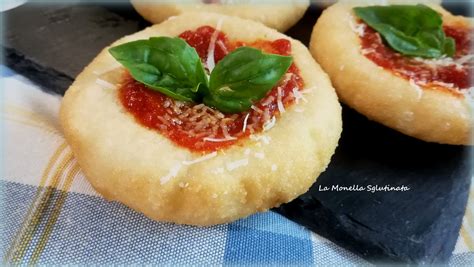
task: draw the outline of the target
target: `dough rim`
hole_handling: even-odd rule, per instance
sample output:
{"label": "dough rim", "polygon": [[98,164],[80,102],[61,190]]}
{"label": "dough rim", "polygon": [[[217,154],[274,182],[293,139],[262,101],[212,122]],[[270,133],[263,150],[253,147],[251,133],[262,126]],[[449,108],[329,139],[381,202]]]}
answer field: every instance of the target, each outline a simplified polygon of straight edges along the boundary
{"label": "dough rim", "polygon": [[262,3],[240,4],[231,4],[227,5],[217,4],[204,4],[200,2],[179,4],[173,3],[150,3],[149,1],[133,0],[131,2],[138,13],[151,23],[160,23],[170,17],[190,12],[209,12],[232,16],[235,16],[260,22],[269,27],[277,30],[283,32],[289,29],[301,19],[309,6],[309,0],[291,0],[279,1],[276,3]]}

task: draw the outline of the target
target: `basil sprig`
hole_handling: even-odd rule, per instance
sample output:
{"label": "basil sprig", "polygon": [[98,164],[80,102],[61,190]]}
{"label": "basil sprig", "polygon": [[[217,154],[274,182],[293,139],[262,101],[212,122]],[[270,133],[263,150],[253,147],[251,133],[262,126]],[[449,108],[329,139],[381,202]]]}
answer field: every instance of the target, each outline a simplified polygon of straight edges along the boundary
{"label": "basil sprig", "polygon": [[404,55],[411,56],[416,56],[428,58],[439,58],[446,55],[453,56],[455,52],[455,40],[446,36],[442,27],[442,16],[434,10],[424,5],[418,5],[403,5],[381,6],[355,7],[354,10],[355,14],[371,27],[381,34],[390,47]]}
{"label": "basil sprig", "polygon": [[198,92],[199,86],[208,86],[208,81],[206,76],[200,59],[195,50],[191,47],[183,40],[178,38],[158,37],[153,37],[146,40],[140,40],[127,43],[109,49],[110,54],[123,65],[130,73],[134,79],[146,85],[150,88],[159,91],[168,96],[178,100],[191,101],[195,101],[199,99]]}
{"label": "basil sprig", "polygon": [[156,90],[172,98],[185,101],[202,102],[223,112],[230,113],[236,113],[248,110],[252,104],[264,97],[269,90],[274,87],[292,64],[292,57],[264,53],[257,49],[249,47],[239,47],[220,60],[208,78],[207,74],[195,49],[190,46],[183,40],[179,38],[161,37],[153,37],[147,40],[139,40],[123,44],[109,49],[110,54],[127,69],[134,79],[146,85],[152,90]]}

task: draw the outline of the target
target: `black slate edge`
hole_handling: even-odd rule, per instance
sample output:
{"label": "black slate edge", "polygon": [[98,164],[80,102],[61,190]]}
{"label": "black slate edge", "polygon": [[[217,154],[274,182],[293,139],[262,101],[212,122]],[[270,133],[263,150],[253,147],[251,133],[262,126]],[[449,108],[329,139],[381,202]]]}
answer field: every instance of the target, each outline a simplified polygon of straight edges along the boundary
{"label": "black slate edge", "polygon": [[16,72],[22,75],[38,85],[45,92],[63,95],[66,89],[70,86],[74,79],[50,67],[45,67],[29,59],[14,49],[2,46],[4,53],[4,63]]}

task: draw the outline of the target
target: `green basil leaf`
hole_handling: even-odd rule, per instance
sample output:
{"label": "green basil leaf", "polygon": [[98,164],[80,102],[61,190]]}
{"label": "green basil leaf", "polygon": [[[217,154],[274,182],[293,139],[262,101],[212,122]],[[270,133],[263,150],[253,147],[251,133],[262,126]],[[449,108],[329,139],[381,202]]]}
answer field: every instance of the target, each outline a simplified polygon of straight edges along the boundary
{"label": "green basil leaf", "polygon": [[428,58],[438,58],[446,55],[453,56],[455,51],[455,44],[454,39],[445,36],[442,26],[442,16],[434,10],[424,5],[393,5],[391,6],[378,6],[358,7],[354,8],[355,14],[371,27],[381,34],[390,47],[404,55],[411,56],[416,56]]}
{"label": "green basil leaf", "polygon": [[292,63],[292,57],[263,53],[261,50],[249,47],[240,47],[230,53],[220,61],[218,62],[210,76],[209,94],[205,95],[203,100],[206,105],[212,106],[224,112],[231,113],[241,112],[249,109],[252,104],[264,97],[269,90],[275,86],[288,69]]}
{"label": "green basil leaf", "polygon": [[179,38],[161,37],[153,37],[146,40],[139,40],[123,44],[109,49],[110,54],[123,65],[130,73],[134,79],[146,85],[150,88],[156,90],[177,100],[190,101],[198,101],[201,97],[198,92],[201,87],[204,91],[208,86],[208,79],[197,52],[183,40]]}

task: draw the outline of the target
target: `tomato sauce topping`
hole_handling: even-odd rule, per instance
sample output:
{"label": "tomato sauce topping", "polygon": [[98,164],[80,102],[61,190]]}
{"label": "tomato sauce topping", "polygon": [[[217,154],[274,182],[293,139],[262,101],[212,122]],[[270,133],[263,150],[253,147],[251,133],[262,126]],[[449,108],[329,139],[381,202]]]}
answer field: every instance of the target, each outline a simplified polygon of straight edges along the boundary
{"label": "tomato sauce topping", "polygon": [[427,88],[434,88],[444,90],[457,95],[461,95],[461,90],[472,87],[472,82],[470,78],[473,68],[470,46],[473,34],[473,29],[462,27],[444,26],[443,28],[446,35],[455,39],[456,45],[456,51],[453,58],[432,59],[432,60],[415,57],[407,57],[397,52],[384,43],[379,33],[378,33],[366,24],[361,24],[365,26],[363,32],[360,36],[362,52],[367,58],[383,68],[391,71],[399,76],[412,81],[417,85]]}
{"label": "tomato sauce topping", "polygon": [[[159,92],[151,90],[144,85],[136,81],[126,72],[119,93],[119,97],[123,105],[135,118],[138,122],[147,127],[156,130],[167,137],[176,144],[196,152],[209,152],[226,148],[236,143],[243,138],[270,128],[274,123],[276,118],[286,107],[302,98],[303,81],[296,66],[293,64],[277,85],[269,91],[265,97],[253,105],[251,110],[235,114],[225,114],[215,109],[202,104],[177,101]],[[260,40],[250,43],[229,40],[223,32],[218,32],[215,44],[214,59],[216,63],[226,56],[229,52],[241,46],[249,46],[261,49],[265,52],[282,55],[291,55],[291,43],[285,39],[279,39],[272,41]],[[178,36],[183,39],[191,46],[195,48],[204,64],[207,60],[208,51],[215,29],[209,26],[204,26],[192,31],[185,31]]]}

